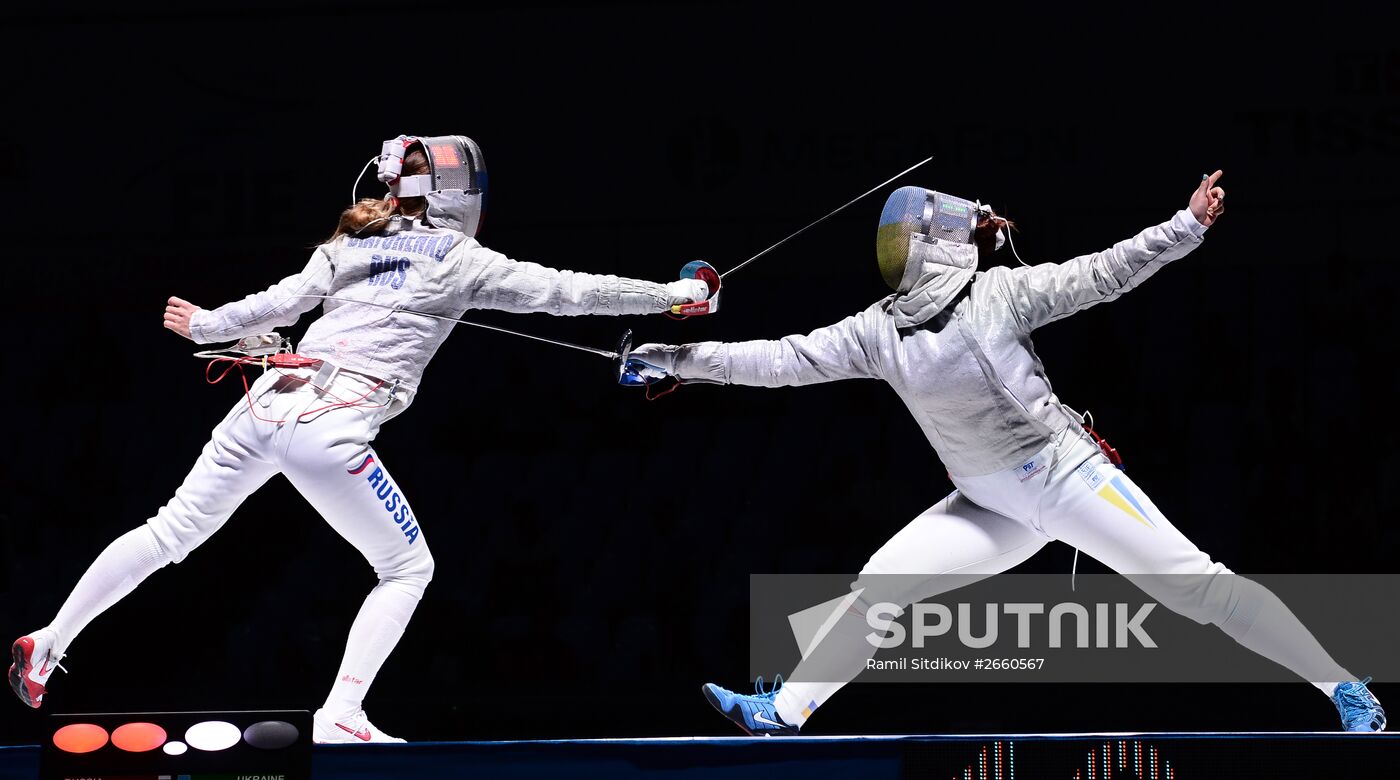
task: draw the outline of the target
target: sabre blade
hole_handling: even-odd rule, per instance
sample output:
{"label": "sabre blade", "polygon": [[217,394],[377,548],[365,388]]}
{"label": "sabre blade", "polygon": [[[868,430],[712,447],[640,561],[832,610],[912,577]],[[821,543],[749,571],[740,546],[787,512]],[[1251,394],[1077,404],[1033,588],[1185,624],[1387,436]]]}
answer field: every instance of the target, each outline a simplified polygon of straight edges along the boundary
{"label": "sabre blade", "polygon": [[738,270],[820,223],[887,185],[902,176],[930,162],[934,158],[931,156],[893,176],[844,204],[831,212],[809,224],[757,254],[719,275],[721,279]]}
{"label": "sabre blade", "polygon": [[343,297],[323,295],[302,294],[294,297],[318,299],[362,305],[398,312],[466,325],[589,353],[615,360],[620,357],[618,353],[614,352],[546,338],[495,326],[402,307]]}

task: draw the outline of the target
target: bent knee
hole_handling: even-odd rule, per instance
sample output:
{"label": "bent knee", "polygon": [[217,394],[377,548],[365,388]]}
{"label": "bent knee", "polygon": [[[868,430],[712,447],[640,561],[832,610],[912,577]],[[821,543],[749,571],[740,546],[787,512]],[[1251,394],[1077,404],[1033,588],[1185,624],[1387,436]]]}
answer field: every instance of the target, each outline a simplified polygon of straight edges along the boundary
{"label": "bent knee", "polygon": [[878,604],[892,604],[903,610],[910,605],[955,589],[969,583],[972,578],[956,575],[922,574],[891,574],[871,572],[868,566],[850,586],[851,590],[856,596],[855,604],[865,610]]}
{"label": "bent knee", "polygon": [[424,587],[431,582],[435,569],[435,562],[431,553],[427,553],[424,557],[423,562],[417,567],[416,574],[422,580]]}
{"label": "bent knee", "polygon": [[180,563],[193,551],[210,538],[222,525],[227,518],[227,514],[220,516],[202,516],[189,510],[177,501],[172,501],[147,520],[143,526],[168,558],[170,563]]}
{"label": "bent knee", "polygon": [[1144,575],[1133,575],[1133,580],[1165,607],[1200,624],[1223,625],[1234,616],[1238,618],[1241,601],[1252,602],[1253,589],[1258,587],[1255,583],[1216,564],[1220,570],[1212,573],[1185,575],[1152,575],[1146,583],[1138,579]]}
{"label": "bent knee", "polygon": [[379,572],[379,578],[382,583],[392,583],[420,598],[431,581],[435,570],[435,562],[430,552],[424,546],[419,553],[406,560],[399,562],[393,567]]}

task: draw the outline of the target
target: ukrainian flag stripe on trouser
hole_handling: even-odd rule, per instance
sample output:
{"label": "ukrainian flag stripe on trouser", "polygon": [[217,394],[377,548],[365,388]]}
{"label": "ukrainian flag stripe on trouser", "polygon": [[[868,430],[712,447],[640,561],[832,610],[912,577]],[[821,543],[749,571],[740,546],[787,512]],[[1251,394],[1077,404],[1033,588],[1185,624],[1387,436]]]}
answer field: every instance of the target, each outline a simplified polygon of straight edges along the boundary
{"label": "ukrainian flag stripe on trouser", "polygon": [[1110,482],[1126,500],[1132,504],[1146,521],[1155,528],[1155,523],[1152,522],[1150,515],[1146,510],[1139,502],[1133,492],[1122,482],[1121,477],[1115,476]]}
{"label": "ukrainian flag stripe on trouser", "polygon": [[1123,483],[1121,478],[1115,476],[1108,485],[1104,485],[1097,494],[1139,522],[1149,527],[1155,528],[1155,524],[1130,490]]}

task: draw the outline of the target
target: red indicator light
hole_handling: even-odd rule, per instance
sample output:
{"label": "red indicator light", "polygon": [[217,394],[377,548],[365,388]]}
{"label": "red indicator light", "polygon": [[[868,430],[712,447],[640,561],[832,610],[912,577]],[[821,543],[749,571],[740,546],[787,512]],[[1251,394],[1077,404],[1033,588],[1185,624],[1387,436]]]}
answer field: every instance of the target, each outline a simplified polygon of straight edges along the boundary
{"label": "red indicator light", "polygon": [[57,731],[53,737],[53,742],[60,750],[71,753],[88,753],[100,749],[108,742],[108,732],[101,727],[93,724],[79,723],[65,726]]}
{"label": "red indicator light", "polygon": [[435,162],[440,165],[456,166],[461,164],[460,158],[455,147],[451,145],[432,145],[431,148],[433,157]]}
{"label": "red indicator light", "polygon": [[166,742],[167,736],[166,731],[159,726],[151,723],[138,722],[125,724],[114,730],[111,736],[112,744],[119,749],[129,752],[144,752],[154,750],[162,746]]}

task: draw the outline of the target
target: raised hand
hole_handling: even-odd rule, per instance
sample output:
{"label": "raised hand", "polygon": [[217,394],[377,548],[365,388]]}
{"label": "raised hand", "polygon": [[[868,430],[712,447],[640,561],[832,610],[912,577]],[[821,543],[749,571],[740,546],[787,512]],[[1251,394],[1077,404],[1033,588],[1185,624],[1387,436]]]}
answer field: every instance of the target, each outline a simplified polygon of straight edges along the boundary
{"label": "raised hand", "polygon": [[1213,173],[1203,177],[1199,186],[1192,195],[1188,207],[1192,214],[1200,224],[1209,227],[1224,213],[1224,203],[1225,191],[1215,184],[1223,175],[1223,170],[1218,170]]}

